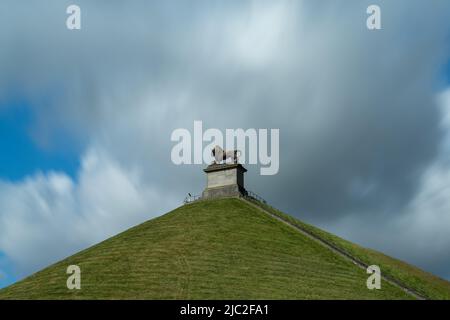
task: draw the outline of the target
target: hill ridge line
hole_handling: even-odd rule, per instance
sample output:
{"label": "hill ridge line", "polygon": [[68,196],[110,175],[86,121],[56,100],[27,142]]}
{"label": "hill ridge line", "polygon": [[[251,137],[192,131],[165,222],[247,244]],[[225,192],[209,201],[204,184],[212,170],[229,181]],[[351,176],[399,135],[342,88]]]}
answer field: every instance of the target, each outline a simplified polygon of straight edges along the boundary
{"label": "hill ridge line", "polygon": [[[314,234],[300,226],[294,224],[287,220],[283,217],[271,212],[260,205],[247,199],[243,197],[236,198],[260,210],[266,214],[291,227],[302,233],[304,235],[326,247],[347,260],[351,261],[354,264],[362,269],[366,270],[369,265],[355,257],[346,251]],[[410,288],[391,276],[385,275],[382,272],[381,275],[382,279],[399,288],[411,295],[420,300],[427,300],[427,297]]]}

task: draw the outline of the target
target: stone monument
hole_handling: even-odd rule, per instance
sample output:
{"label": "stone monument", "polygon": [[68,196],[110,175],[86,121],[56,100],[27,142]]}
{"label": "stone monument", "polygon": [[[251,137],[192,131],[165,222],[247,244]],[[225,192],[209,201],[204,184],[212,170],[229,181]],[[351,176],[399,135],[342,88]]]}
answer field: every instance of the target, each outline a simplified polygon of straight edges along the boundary
{"label": "stone monument", "polygon": [[[240,152],[237,150],[226,151],[216,145],[212,150],[212,155],[215,159],[212,164],[207,167],[204,171],[207,176],[207,185],[202,194],[202,199],[225,197],[244,196],[248,194],[244,187],[244,174],[247,170],[242,165],[238,163],[238,159]],[[229,157],[233,162],[231,163],[225,163]]]}

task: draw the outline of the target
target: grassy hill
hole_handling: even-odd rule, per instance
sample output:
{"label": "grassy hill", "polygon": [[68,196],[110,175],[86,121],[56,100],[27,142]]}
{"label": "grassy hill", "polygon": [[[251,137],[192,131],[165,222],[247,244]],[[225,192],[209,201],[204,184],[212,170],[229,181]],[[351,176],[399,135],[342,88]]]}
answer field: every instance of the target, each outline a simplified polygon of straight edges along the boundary
{"label": "grassy hill", "polygon": [[[0,290],[0,299],[413,299],[414,297],[401,289],[383,280],[381,290],[367,290],[366,283],[368,274],[353,263],[323,245],[239,198],[195,202],[137,226],[55,264],[9,287]],[[381,270],[428,298],[450,299],[450,283],[404,263],[371,250],[365,249],[301,222],[280,212],[273,212],[286,219],[339,246],[367,263],[380,265]],[[76,263],[81,269],[81,290],[68,290],[66,286],[66,267]]]}

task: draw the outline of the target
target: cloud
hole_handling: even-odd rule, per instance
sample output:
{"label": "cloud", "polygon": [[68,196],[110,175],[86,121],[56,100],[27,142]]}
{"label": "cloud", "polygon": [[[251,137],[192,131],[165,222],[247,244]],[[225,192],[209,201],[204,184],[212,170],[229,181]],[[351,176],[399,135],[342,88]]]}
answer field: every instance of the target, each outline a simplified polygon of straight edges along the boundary
{"label": "cloud", "polygon": [[[78,1],[82,14],[82,30],[69,32],[65,27],[67,1],[52,2],[43,7],[40,1],[0,3],[0,11],[9,13],[0,17],[0,41],[7,44],[0,53],[0,100],[7,101],[14,95],[25,96],[31,103],[36,120],[31,129],[34,140],[43,148],[57,149],[61,136],[73,139],[84,152],[79,178],[75,181],[61,173],[34,176],[17,184],[3,183],[0,195],[10,207],[8,217],[19,212],[4,229],[8,234],[2,237],[9,254],[29,271],[35,267],[24,256],[33,251],[34,230],[59,236],[59,224],[70,227],[74,235],[54,247],[59,256],[95,241],[81,231],[108,220],[108,230],[120,230],[143,217],[136,214],[135,220],[120,212],[131,206],[133,212],[165,208],[188,192],[199,193],[204,188],[201,166],[174,166],[170,160],[170,133],[177,128],[192,128],[193,120],[202,120],[207,128],[280,128],[280,173],[275,176],[258,176],[259,168],[250,166],[247,179],[249,189],[260,194],[276,206],[311,222],[332,226],[346,220],[349,225],[371,221],[378,226],[399,219],[423,187],[423,175],[437,160],[446,129],[441,126],[441,112],[435,100],[439,73],[448,56],[449,1],[435,1],[431,7],[424,1],[376,1],[382,9],[382,31],[369,31],[366,27],[366,8],[374,1],[348,1],[344,4],[331,1],[200,1],[195,3],[134,1],[132,5],[109,1]],[[25,231],[15,249],[11,242],[18,229],[13,224],[26,223],[35,210],[37,218],[63,212],[54,224],[38,219],[28,237]],[[111,208],[103,192],[121,193],[113,188],[121,183],[128,186]],[[384,248],[391,245],[370,237],[356,236],[357,231],[350,236]],[[392,247],[395,255],[407,247],[408,243]],[[111,180],[107,189],[95,188],[103,180]],[[102,159],[90,169],[90,156]],[[154,195],[151,202],[142,200],[147,192]],[[342,225],[337,232],[344,232],[347,227]]]}
{"label": "cloud", "polygon": [[441,127],[447,133],[441,144],[439,155],[436,159],[422,174],[415,194],[404,208],[400,211],[386,211],[381,220],[376,217],[362,217],[356,213],[348,216],[337,222],[332,222],[327,228],[355,241],[377,249],[417,265],[449,279],[450,275],[450,257],[448,253],[450,245],[449,229],[450,225],[450,122],[450,88],[439,95],[437,100],[442,113]]}
{"label": "cloud", "polygon": [[83,157],[79,174],[76,181],[60,172],[38,173],[19,183],[0,182],[0,250],[17,266],[19,275],[24,275],[43,267],[81,249],[96,243],[122,231],[127,228],[149,219],[166,211],[175,205],[170,196],[162,196],[155,187],[140,180],[139,173],[131,168],[124,168],[111,159],[108,154],[96,148],[90,148]]}
{"label": "cloud", "polygon": [[447,160],[447,164],[435,162],[423,175],[418,192],[408,205],[399,212],[386,212],[383,219],[362,218],[356,214],[347,216],[338,221],[323,224],[326,228],[346,238],[357,242],[413,264],[450,280],[450,258],[448,254],[450,246],[450,239],[448,235],[450,224],[450,191],[449,187],[450,183],[449,164]]}

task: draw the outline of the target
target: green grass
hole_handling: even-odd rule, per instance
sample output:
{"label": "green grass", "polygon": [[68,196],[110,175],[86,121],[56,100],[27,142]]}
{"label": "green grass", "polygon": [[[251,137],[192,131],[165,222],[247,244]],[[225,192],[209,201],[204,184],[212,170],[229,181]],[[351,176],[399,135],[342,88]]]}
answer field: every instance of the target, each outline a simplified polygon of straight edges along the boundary
{"label": "green grass", "polygon": [[305,223],[274,208],[264,205],[258,204],[267,210],[283,218],[291,223],[300,227],[343,250],[359,260],[369,265],[375,264],[379,266],[383,274],[387,275],[401,282],[428,299],[450,299],[450,283],[443,279],[397,259],[395,259],[377,251],[365,248],[329,233],[311,225]]}
{"label": "green grass", "polygon": [[[383,281],[381,290],[368,290],[366,286],[367,273],[315,241],[239,199],[223,199],[212,201],[202,201],[181,207],[158,218],[148,221],[57,263],[7,288],[0,290],[0,299],[411,299],[412,297],[396,287]],[[68,290],[66,286],[66,267],[72,263],[81,267],[81,290]],[[433,277],[421,278],[421,285],[433,292],[443,293],[440,297],[447,297],[450,290]],[[403,270],[398,274],[405,275],[416,268],[401,263],[392,266]],[[359,250],[369,255],[373,252],[356,246],[355,251]],[[336,237],[335,241],[351,246],[351,244]]]}

